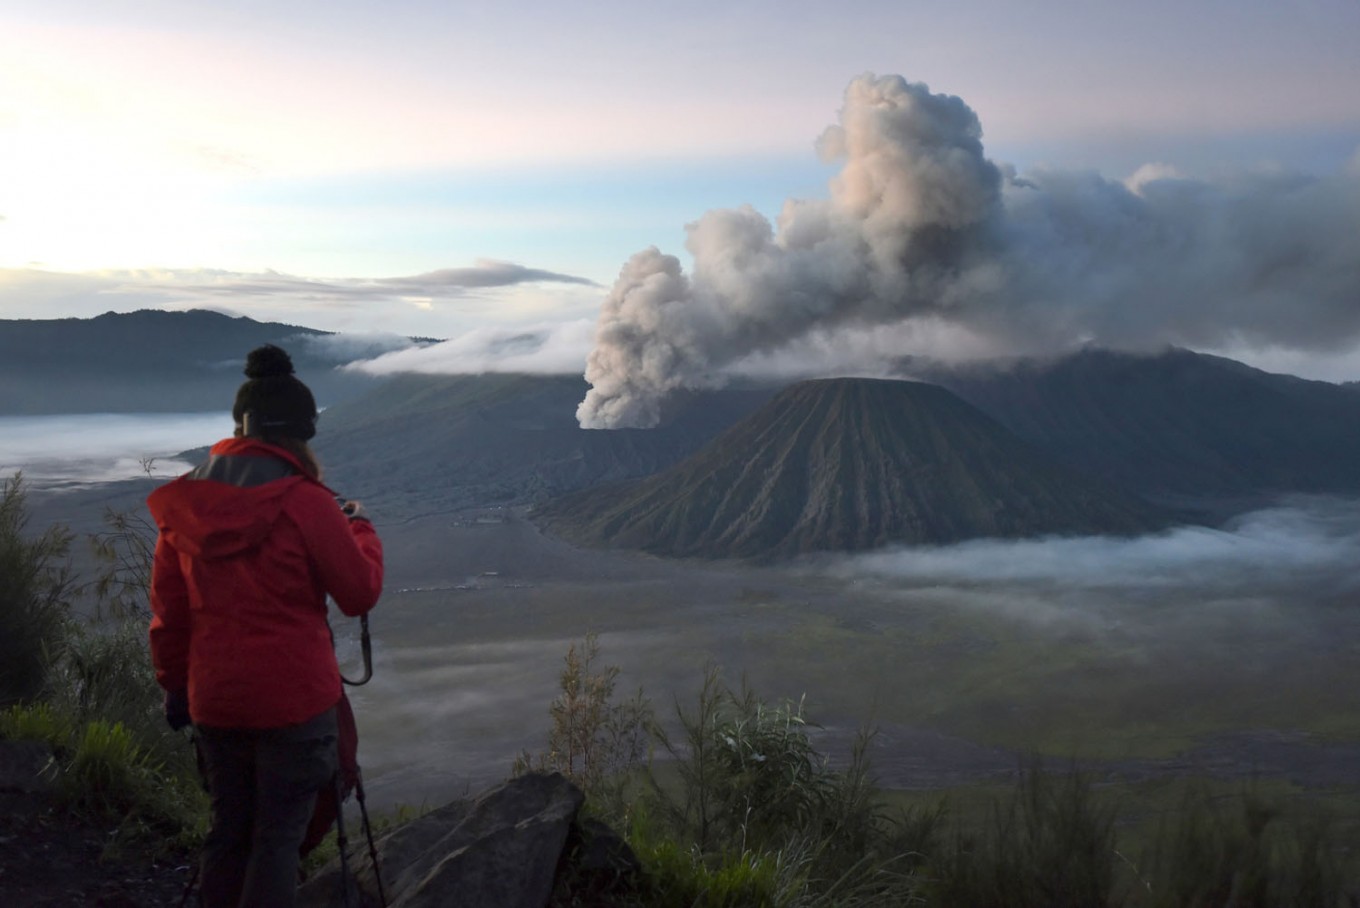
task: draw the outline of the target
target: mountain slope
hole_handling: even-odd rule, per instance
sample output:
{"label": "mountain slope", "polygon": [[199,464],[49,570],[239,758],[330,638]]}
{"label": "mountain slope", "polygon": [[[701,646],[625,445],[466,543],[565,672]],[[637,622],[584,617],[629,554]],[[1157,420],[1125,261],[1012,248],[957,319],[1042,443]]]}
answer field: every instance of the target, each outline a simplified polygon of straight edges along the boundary
{"label": "mountain slope", "polygon": [[300,377],[310,385],[322,406],[352,395],[376,382],[369,377],[334,369],[343,359],[328,354],[324,341],[328,332],[199,310],[180,312],[146,310],[121,314],[111,312],[91,319],[0,320],[0,414],[203,411],[230,408],[248,350],[266,342],[279,344],[290,352]]}
{"label": "mountain slope", "polygon": [[349,495],[382,502],[387,509],[421,514],[477,506],[530,503],[590,485],[645,475],[677,462],[772,396],[770,389],[731,389],[675,395],[664,408],[658,428],[605,431],[580,429],[574,413],[588,386],[581,377],[487,374],[455,376],[400,375],[362,396],[327,410],[320,421],[316,447],[327,467],[327,481]]}
{"label": "mountain slope", "polygon": [[555,532],[575,541],[641,549],[658,554],[711,557],[786,557],[809,551],[866,549],[890,543],[944,543],[985,536],[1013,537],[1046,534],[1134,533],[1165,525],[1170,517],[1162,511],[1058,467],[989,418],[941,387],[913,382],[837,378],[800,383],[783,392],[687,460],[659,474],[637,482],[572,494],[548,503],[536,513]]}
{"label": "mountain slope", "polygon": [[1351,388],[1258,370],[1228,359],[1174,349],[1153,356],[1090,350],[1053,362],[1028,361],[1009,367],[916,370],[917,375],[946,386],[1020,436],[1065,463],[1149,497],[1175,499],[1268,495],[1283,492],[1360,492],[1360,394]]}

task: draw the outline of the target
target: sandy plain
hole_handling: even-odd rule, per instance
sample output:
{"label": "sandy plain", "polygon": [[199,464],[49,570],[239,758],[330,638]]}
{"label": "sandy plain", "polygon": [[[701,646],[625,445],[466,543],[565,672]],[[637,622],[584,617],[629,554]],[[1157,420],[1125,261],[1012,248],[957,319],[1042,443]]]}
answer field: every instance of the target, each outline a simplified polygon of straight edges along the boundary
{"label": "sandy plain", "polygon": [[[375,662],[372,682],[351,691],[361,731],[361,760],[374,805],[437,803],[505,777],[517,753],[542,749],[563,656],[590,631],[598,635],[601,663],[620,667],[619,694],[642,691],[673,728],[676,705],[689,708],[709,666],[734,687],[746,682],[768,702],[803,701],[819,748],[834,761],[844,760],[859,729],[878,730],[870,753],[883,786],[920,791],[1005,781],[1034,753],[1059,766],[1075,762],[1113,784],[1168,777],[1283,781],[1312,790],[1357,790],[1360,773],[1360,504],[1303,499],[1215,531],[1199,528],[1133,540],[1044,540],[829,557],[774,567],[661,559],[637,553],[580,549],[543,534],[521,510],[495,508],[393,520],[374,510],[387,555],[387,591],[371,619]],[[103,508],[136,509],[150,486],[128,481],[73,492],[33,494],[33,528],[58,520],[82,535],[98,529]],[[358,675],[357,621],[333,620],[344,670]],[[81,539],[77,539],[77,569],[90,568]]]}

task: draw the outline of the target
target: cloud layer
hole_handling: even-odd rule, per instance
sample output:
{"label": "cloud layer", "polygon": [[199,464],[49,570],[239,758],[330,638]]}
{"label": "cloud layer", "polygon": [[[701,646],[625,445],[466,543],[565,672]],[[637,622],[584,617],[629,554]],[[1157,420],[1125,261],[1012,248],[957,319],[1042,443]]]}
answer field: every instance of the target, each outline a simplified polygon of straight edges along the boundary
{"label": "cloud layer", "polygon": [[[318,279],[271,271],[247,273],[208,269],[124,270],[66,273],[27,269],[0,269],[0,313],[17,318],[89,317],[113,310],[201,308],[309,327],[375,336],[379,333],[446,336],[485,321],[514,322],[539,317],[544,309],[554,305],[583,312],[582,298],[589,298],[592,312],[599,285],[585,277],[483,258],[473,265],[399,277]],[[375,356],[384,349],[358,350],[358,355]]]}
{"label": "cloud layer", "polygon": [[488,372],[541,374],[579,374],[590,346],[592,321],[586,319],[563,323],[544,323],[510,327],[488,327],[473,329],[443,343],[395,350],[365,361],[353,363],[351,368],[371,374],[380,375],[408,372],[436,374],[472,374]]}
{"label": "cloud layer", "polygon": [[0,474],[7,477],[17,470],[23,471],[25,481],[35,488],[75,486],[144,477],[143,462],[150,459],[155,477],[170,478],[190,465],[173,459],[173,455],[191,448],[209,444],[232,433],[232,422],[229,412],[204,413],[130,414],[94,414],[43,416],[0,416]]}
{"label": "cloud layer", "polygon": [[1247,513],[1221,528],[1189,526],[1134,538],[1094,537],[1018,540],[978,540],[946,547],[885,550],[843,560],[840,574],[927,586],[962,583],[1011,584],[1045,584],[1069,590],[1147,590],[1185,588],[1266,595],[1308,584],[1342,583],[1346,589],[1360,588],[1360,575],[1353,554],[1360,541],[1360,509],[1353,500],[1299,496],[1272,508]]}
{"label": "cloud layer", "polygon": [[[603,428],[655,425],[661,399],[675,388],[717,385],[738,364],[774,357],[791,347],[835,345],[830,339],[848,330],[868,339],[890,332],[952,339],[961,349],[1032,353],[1062,350],[1088,341],[1127,350],[1175,344],[1199,347],[1247,346],[1336,351],[1353,347],[1360,333],[1360,175],[1352,170],[1326,179],[1272,172],[1211,182],[1181,178],[1167,168],[1145,168],[1123,183],[1086,172],[1039,171],[1021,176],[985,158],[978,117],[962,100],[895,77],[862,76],[849,84],[839,120],[817,140],[823,158],[842,163],[825,200],[788,200],[774,225],[751,207],[709,211],[687,229],[693,272],[686,275],[677,258],[650,247],[629,259],[603,304],[585,374],[592,387],[577,413],[583,427]],[[930,351],[947,357],[957,351],[949,344]]]}

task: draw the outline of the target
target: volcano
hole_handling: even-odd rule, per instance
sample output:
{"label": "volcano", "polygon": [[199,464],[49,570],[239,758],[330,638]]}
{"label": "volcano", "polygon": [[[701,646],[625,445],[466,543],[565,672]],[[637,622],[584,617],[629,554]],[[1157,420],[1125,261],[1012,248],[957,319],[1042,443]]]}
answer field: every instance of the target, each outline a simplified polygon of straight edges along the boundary
{"label": "volcano", "polygon": [[689,458],[647,479],[570,493],[539,508],[535,515],[553,532],[575,542],[637,549],[670,556],[775,559],[811,552],[863,550],[891,544],[941,544],[981,537],[1022,537],[1056,534],[1133,534],[1168,525],[1174,515],[1059,464],[945,388],[920,382],[858,379],[804,381],[787,389]]}

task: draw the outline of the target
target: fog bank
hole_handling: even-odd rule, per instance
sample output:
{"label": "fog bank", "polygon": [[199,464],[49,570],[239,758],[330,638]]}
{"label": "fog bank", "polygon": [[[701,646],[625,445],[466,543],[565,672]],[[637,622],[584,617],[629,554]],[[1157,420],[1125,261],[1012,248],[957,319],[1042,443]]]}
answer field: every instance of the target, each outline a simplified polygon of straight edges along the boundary
{"label": "fog bank", "polygon": [[184,450],[205,446],[231,434],[234,426],[229,411],[218,412],[194,413],[100,414],[37,416],[0,416],[0,476],[22,471],[26,482],[36,488],[70,487],[146,476],[142,462],[149,459],[154,477],[168,478],[192,466],[172,458]]}

